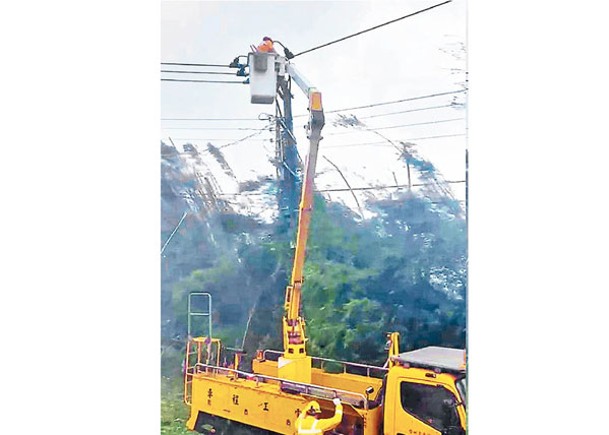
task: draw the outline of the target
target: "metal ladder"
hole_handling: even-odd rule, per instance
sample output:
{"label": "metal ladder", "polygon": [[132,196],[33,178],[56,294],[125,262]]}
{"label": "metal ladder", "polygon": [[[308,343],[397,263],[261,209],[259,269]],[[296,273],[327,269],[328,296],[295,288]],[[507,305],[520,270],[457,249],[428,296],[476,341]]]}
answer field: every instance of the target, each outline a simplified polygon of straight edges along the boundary
{"label": "metal ladder", "polygon": [[[204,292],[194,292],[189,294],[188,299],[188,307],[187,330],[188,337],[186,346],[186,350],[184,364],[182,368],[184,376],[184,403],[191,406],[192,396],[192,383],[193,375],[195,372],[195,366],[199,361],[200,356],[197,351],[197,346],[193,350],[191,338],[192,328],[192,317],[208,317],[208,337],[212,338],[212,298],[211,294]],[[192,311],[192,297],[203,297],[207,298],[207,311],[199,312]],[[191,363],[194,356],[194,364]]]}

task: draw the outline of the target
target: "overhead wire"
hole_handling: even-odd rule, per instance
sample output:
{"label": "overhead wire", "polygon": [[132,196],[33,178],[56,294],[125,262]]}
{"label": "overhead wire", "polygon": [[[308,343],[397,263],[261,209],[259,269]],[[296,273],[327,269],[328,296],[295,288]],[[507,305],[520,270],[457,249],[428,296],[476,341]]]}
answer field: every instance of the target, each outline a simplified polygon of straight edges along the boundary
{"label": "overhead wire", "polygon": [[[425,140],[443,138],[451,137],[466,136],[465,132],[458,134],[453,134],[432,136],[418,137],[414,138],[400,139],[394,139],[394,141],[400,142],[421,140]],[[371,142],[351,144],[331,145],[323,147],[323,149],[340,148],[359,146],[376,145],[391,145],[385,141],[379,141],[377,142]]]}
{"label": "overhead wire", "polygon": [[174,70],[162,70],[159,72],[164,73],[186,74],[204,74],[227,75],[236,76],[236,73],[217,71],[194,71]]}
{"label": "overhead wire", "polygon": [[293,58],[319,49],[351,38],[371,31],[388,25],[433,9],[451,2],[453,0],[449,0],[426,8],[425,8],[409,14],[389,21],[372,27],[338,39],[303,51],[293,55]]}
{"label": "overhead wire", "polygon": [[[403,102],[413,101],[441,96],[465,92],[467,91],[461,89],[459,90],[424,95],[385,102],[373,103],[367,105],[324,111],[324,113],[336,113],[345,111],[376,107],[386,105],[397,104]],[[161,118],[162,121],[253,121],[260,120],[259,118]],[[359,117],[361,119],[386,116],[395,114],[443,108],[449,107],[453,107],[452,103],[445,105],[426,107],[406,110],[402,111]],[[310,116],[308,114],[293,115],[293,118]]]}
{"label": "overhead wire", "polygon": [[169,130],[225,130],[234,131],[238,130],[253,131],[257,131],[261,129],[257,128],[234,127],[215,127],[217,128],[209,127],[162,127],[162,129]]}
{"label": "overhead wire", "polygon": [[[430,136],[419,137],[402,139],[393,139],[394,141],[399,142],[422,140],[426,140],[453,137],[466,136],[466,133],[459,133],[457,134],[453,134]],[[377,141],[375,142],[370,142],[350,144],[343,144],[335,145],[323,146],[323,149],[339,148],[348,147],[360,146],[375,145],[389,145],[387,141]],[[219,140],[223,141],[228,140],[234,140],[229,138],[193,138],[177,137],[176,140],[208,141],[212,141]],[[274,139],[270,138],[271,139],[251,139],[254,141],[271,141]]]}
{"label": "overhead wire", "polygon": [[[172,138],[176,140],[203,141],[228,141],[241,140],[238,138],[191,138],[177,137]],[[272,139],[252,139],[255,141],[269,141]]]}
{"label": "overhead wire", "polygon": [[[317,192],[331,192],[356,191],[377,190],[400,189],[415,187],[435,186],[437,183],[413,183],[409,185],[407,184],[398,185],[368,186],[348,188],[331,188],[313,189]],[[274,192],[252,192],[248,193],[244,192],[221,192],[216,194],[219,196],[247,196],[270,195],[274,195]],[[456,184],[465,183],[467,180],[449,180],[442,182],[448,184]]]}
{"label": "overhead wire", "polygon": [[235,84],[246,84],[246,81],[237,81],[207,80],[195,80],[183,79],[179,79],[161,78],[161,81],[182,82],[206,83],[214,83]]}
{"label": "overhead wire", "polygon": [[[360,129],[355,126],[356,129],[335,133],[330,133],[325,136],[341,135],[376,130],[382,130],[406,127],[425,125],[442,123],[456,121],[465,120],[465,118],[454,118],[452,119],[442,120],[398,125],[374,128],[371,127]],[[165,130],[220,130],[235,131],[239,130],[244,131],[258,131],[258,128],[234,127],[161,127]],[[350,127],[348,126],[339,126],[336,128],[345,127]]]}
{"label": "overhead wire", "polygon": [[352,110],[357,110],[367,108],[375,107],[400,103],[402,102],[413,101],[441,96],[450,95],[465,92],[464,88],[458,90],[450,91],[419,96],[406,98],[385,102],[368,104],[368,105],[357,106],[348,108],[338,109],[327,111],[324,113],[334,113]]}
{"label": "overhead wire", "polygon": [[[458,90],[424,95],[414,97],[410,97],[401,99],[384,102],[367,104],[367,105],[357,106],[346,108],[329,110],[323,112],[326,114],[348,111],[376,107],[380,106],[396,104],[404,102],[413,101],[441,96],[449,95],[466,92],[463,88]],[[300,114],[293,117],[302,117],[309,116],[308,114]]]}
{"label": "overhead wire", "polygon": [[[359,132],[373,132],[377,130],[382,130],[398,128],[417,126],[434,124],[450,122],[455,121],[465,120],[467,118],[453,118],[455,119],[440,120],[425,122],[406,124],[375,128],[369,127],[362,128],[358,128],[354,125],[354,129],[350,131],[346,131],[335,133],[330,133],[325,136],[343,135],[347,134],[351,134]],[[342,127],[341,125],[337,127]]]}
{"label": "overhead wire", "polygon": [[[348,191],[352,190],[354,191],[377,190],[382,190],[394,188],[424,187],[425,186],[434,186],[434,183],[411,183],[413,184],[397,185],[377,186],[345,188],[331,188],[315,190],[318,192],[335,192]],[[444,181],[441,183],[452,184],[465,183],[465,180],[458,180],[452,181]]]}
{"label": "overhead wire", "polygon": [[262,121],[258,118],[161,118],[161,121]]}
{"label": "overhead wire", "polygon": [[199,63],[190,63],[170,62],[161,62],[161,65],[183,66],[191,66],[212,67],[230,67],[230,65],[226,64],[219,64]]}
{"label": "overhead wire", "polygon": [[260,134],[264,132],[265,131],[270,131],[270,127],[266,127],[262,129],[261,129],[257,132],[250,135],[244,137],[233,142],[219,146],[218,145],[218,149],[227,148],[225,147],[231,146],[244,141]]}
{"label": "overhead wire", "polygon": [[434,106],[415,109],[412,109],[401,111],[385,113],[367,116],[359,117],[357,118],[361,119],[369,119],[373,118],[393,115],[398,114],[421,111],[437,109],[443,108],[454,107],[454,105],[450,104],[445,105],[435,106]]}

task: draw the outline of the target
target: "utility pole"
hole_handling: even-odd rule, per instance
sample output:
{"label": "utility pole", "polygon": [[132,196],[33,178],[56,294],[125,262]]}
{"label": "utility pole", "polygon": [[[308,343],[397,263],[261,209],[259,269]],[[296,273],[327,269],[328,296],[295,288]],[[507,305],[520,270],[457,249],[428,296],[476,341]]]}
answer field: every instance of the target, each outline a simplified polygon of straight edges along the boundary
{"label": "utility pole", "polygon": [[[282,131],[276,146],[279,169],[279,186],[278,199],[280,214],[284,221],[284,228],[286,231],[294,227],[297,220],[298,213],[299,195],[301,191],[301,180],[299,174],[300,165],[293,128],[291,81],[279,77],[278,86],[278,94],[283,102],[283,112],[282,116],[277,117],[277,128]],[[277,112],[281,115],[279,106]]]}

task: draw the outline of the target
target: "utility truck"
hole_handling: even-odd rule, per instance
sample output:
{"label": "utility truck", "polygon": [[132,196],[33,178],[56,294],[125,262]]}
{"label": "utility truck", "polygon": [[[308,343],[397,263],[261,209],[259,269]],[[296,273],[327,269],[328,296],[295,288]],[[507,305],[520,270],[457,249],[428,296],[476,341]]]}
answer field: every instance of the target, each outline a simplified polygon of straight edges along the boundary
{"label": "utility truck", "polygon": [[379,366],[314,357],[307,354],[305,320],[302,314],[301,294],[307,241],[312,212],[314,180],[319,144],[324,121],[321,93],[290,62],[291,53],[287,49],[285,57],[275,53],[249,52],[247,65],[241,65],[241,71],[248,67],[252,104],[271,104],[275,102],[279,82],[292,79],[308,98],[309,119],[306,127],[309,147],[304,169],[293,266],[290,281],[286,288],[283,324],[283,350],[259,350],[249,371],[240,370],[238,357],[229,368],[220,364],[222,343],[213,337],[189,337],[186,348],[184,384],[184,401],[190,408],[190,416],[186,424],[188,429],[203,433],[220,433],[219,421],[231,421],[231,428],[241,426],[247,428],[247,433],[272,434],[297,434],[296,420],[309,401],[316,400],[321,406],[323,419],[334,414],[333,399],[340,398],[344,411],[341,424],[330,433],[348,435],[464,435],[466,431],[466,370],[464,350],[434,347],[399,353],[399,333],[387,334],[388,359],[384,366]]}

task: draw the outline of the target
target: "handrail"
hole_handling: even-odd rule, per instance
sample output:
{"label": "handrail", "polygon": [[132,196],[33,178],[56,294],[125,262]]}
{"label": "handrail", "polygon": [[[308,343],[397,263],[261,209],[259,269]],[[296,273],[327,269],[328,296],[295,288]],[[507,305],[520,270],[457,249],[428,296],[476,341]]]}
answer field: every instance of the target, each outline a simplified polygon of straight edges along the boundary
{"label": "handrail", "polygon": [[[366,376],[370,377],[370,370],[378,370],[383,372],[387,372],[390,370],[388,368],[384,367],[356,363],[325,358],[319,357],[311,357],[311,359],[323,362],[328,362],[342,364],[344,367],[344,373],[347,373],[346,368],[350,366],[355,367],[366,368]],[[284,352],[273,350],[268,349],[263,351],[263,358],[266,359],[267,353],[282,356]],[[321,368],[323,369],[323,364],[321,364]]]}
{"label": "handrail", "polygon": [[[198,363],[192,368],[196,368],[191,376],[199,373],[203,374],[210,371],[197,371],[198,368],[210,369],[213,374],[230,372],[243,377],[255,380],[257,386],[262,381],[270,380],[279,382],[281,387],[285,386],[293,388],[300,387],[304,391],[298,391],[299,393],[319,398],[330,399],[337,397],[352,405],[358,405],[362,403],[365,410],[369,409],[368,399],[362,394],[339,389],[330,388],[314,384],[310,384],[287,380],[270,376],[245,372],[238,370],[210,365],[208,364]],[[330,395],[315,394],[313,390],[319,390]]]}

